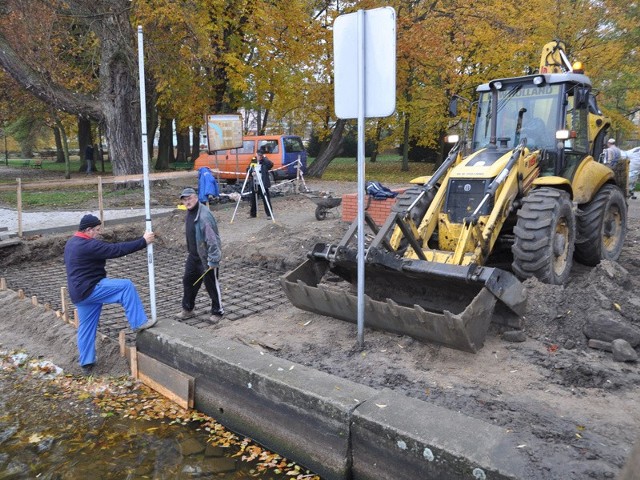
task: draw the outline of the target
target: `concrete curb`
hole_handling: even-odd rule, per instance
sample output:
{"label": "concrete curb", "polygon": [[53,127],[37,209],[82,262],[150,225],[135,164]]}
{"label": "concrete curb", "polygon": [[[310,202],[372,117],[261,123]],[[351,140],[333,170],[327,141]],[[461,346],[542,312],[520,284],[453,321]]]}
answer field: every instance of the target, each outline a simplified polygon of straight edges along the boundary
{"label": "concrete curb", "polygon": [[328,480],[367,479],[525,479],[526,459],[518,448],[515,436],[496,426],[386,390],[382,392],[281,359],[241,344],[219,338],[179,322],[162,322],[152,329],[141,332],[137,337],[137,350],[195,378],[195,409],[211,416],[234,432],[249,436],[261,444],[306,467]]}
{"label": "concrete curb", "polygon": [[504,430],[480,420],[412,398],[406,397],[386,389],[374,397],[367,400],[354,411],[351,430],[351,437],[354,479],[392,479],[396,480],[435,479],[524,479],[532,477],[525,474],[525,463],[518,452],[515,435],[506,434]]}

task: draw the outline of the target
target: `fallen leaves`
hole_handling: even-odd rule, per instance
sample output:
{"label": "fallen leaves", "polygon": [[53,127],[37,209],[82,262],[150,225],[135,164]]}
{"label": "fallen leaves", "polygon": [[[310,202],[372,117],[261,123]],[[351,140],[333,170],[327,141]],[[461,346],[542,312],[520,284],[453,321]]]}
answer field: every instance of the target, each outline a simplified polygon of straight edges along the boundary
{"label": "fallen leaves", "polygon": [[[291,462],[277,454],[264,449],[248,438],[241,438],[217,422],[213,418],[194,410],[186,410],[141,383],[126,377],[117,378],[101,377],[90,378],[61,375],[53,378],[42,374],[57,372],[51,365],[43,363],[33,367],[26,354],[9,354],[0,351],[0,368],[13,369],[26,367],[32,375],[39,377],[49,385],[55,386],[55,394],[44,393],[45,396],[63,397],[78,403],[86,402],[95,404],[100,411],[100,418],[118,416],[134,420],[159,421],[170,424],[191,425],[197,430],[204,430],[211,445],[234,449],[236,455],[246,462],[257,462],[255,471],[260,472],[270,471],[298,480],[320,480],[320,477]],[[70,441],[70,445],[79,451],[83,449],[104,448],[109,439],[103,438],[96,442],[93,438],[90,442],[77,439]],[[26,440],[31,444],[38,444],[50,438],[41,433],[32,433]],[[146,427],[146,432],[151,433],[159,428],[155,426]],[[295,365],[291,365],[287,370],[292,371]]]}

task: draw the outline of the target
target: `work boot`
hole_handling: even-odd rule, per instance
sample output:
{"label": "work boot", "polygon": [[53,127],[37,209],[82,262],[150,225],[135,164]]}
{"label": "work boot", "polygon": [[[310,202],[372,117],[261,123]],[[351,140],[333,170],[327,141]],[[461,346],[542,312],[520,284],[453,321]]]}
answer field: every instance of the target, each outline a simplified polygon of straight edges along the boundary
{"label": "work boot", "polygon": [[134,328],[134,332],[138,332],[152,327],[157,323],[157,319],[150,319],[142,325],[135,329]]}
{"label": "work boot", "polygon": [[90,364],[83,365],[81,366],[82,374],[86,376],[91,376],[93,373],[94,364],[92,363]]}
{"label": "work boot", "polygon": [[190,310],[183,309],[181,312],[176,315],[176,318],[183,320],[184,320],[195,317],[195,313],[192,311],[188,311]]}

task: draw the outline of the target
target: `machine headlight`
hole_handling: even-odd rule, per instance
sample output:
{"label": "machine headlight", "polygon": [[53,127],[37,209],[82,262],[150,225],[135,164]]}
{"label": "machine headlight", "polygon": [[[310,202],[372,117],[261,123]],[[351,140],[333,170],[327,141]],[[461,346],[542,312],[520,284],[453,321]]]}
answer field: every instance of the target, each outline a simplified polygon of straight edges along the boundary
{"label": "machine headlight", "polygon": [[545,83],[545,79],[544,76],[537,76],[533,78],[533,84],[539,86]]}

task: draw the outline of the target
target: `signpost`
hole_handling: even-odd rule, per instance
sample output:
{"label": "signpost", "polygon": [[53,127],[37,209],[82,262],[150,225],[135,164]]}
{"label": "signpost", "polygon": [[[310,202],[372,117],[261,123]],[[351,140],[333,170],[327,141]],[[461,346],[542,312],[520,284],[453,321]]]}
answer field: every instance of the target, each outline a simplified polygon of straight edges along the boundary
{"label": "signpost", "polygon": [[208,145],[208,154],[219,150],[223,150],[242,147],[242,116],[239,114],[222,114],[220,115],[206,115],[205,120]]}
{"label": "signpost", "polygon": [[357,229],[358,253],[357,261],[358,345],[364,347],[364,262],[366,253],[364,249],[364,188],[365,170],[364,155],[365,133],[365,118],[390,116],[395,110],[396,43],[395,10],[390,6],[366,11],[362,10],[350,14],[339,16],[334,23],[334,81],[335,89],[334,100],[336,115],[340,118],[358,118],[358,202]]}

